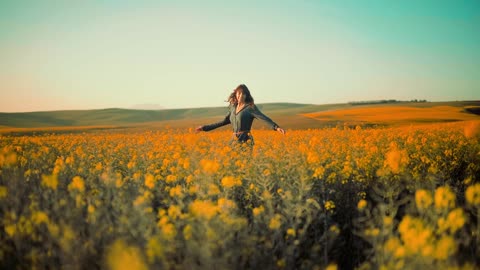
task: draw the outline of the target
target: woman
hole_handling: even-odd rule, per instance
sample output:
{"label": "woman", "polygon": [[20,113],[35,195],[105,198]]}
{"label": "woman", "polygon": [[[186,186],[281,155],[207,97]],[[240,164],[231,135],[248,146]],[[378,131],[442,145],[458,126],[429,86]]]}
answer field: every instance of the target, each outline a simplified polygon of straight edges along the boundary
{"label": "woman", "polygon": [[253,145],[253,138],[250,132],[254,118],[262,120],[269,124],[273,129],[285,135],[285,130],[281,128],[274,122],[270,118],[266,116],[255,106],[253,97],[251,95],[249,90],[245,84],[241,84],[231,93],[228,99],[229,104],[229,112],[223,120],[217,123],[201,126],[196,128],[196,131],[209,131],[228,124],[232,124],[234,139],[240,143],[249,142]]}

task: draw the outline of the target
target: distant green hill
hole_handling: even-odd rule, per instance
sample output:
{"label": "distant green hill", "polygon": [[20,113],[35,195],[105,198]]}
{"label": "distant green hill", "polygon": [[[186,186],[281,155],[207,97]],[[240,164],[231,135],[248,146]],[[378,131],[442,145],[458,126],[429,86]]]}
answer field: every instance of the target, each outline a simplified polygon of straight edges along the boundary
{"label": "distant green hill", "polygon": [[[162,110],[144,110],[122,109],[116,108],[93,110],[75,110],[55,111],[35,112],[13,113],[0,113],[0,126],[7,127],[20,127],[24,128],[35,127],[83,126],[116,125],[125,125],[174,120],[196,119],[216,117],[224,116],[227,112],[227,107],[213,107],[209,108],[170,109]],[[270,104],[258,104],[259,108],[266,111],[275,112],[279,111],[300,113],[318,110],[322,106],[314,105],[301,104],[279,103],[274,103]]]}
{"label": "distant green hill", "polygon": [[[16,113],[0,113],[0,131],[11,128],[32,128],[77,127],[101,126],[118,127],[158,127],[189,128],[222,120],[227,111],[227,106],[222,107],[198,108],[153,110],[139,110],[114,108],[94,110],[74,110]],[[364,105],[354,104],[326,104],[322,105],[287,103],[274,103],[256,104],[261,110],[279,124],[290,129],[315,128],[324,127],[327,123],[306,117],[305,114],[331,110],[365,107],[386,106],[408,106],[422,108],[437,106],[453,106],[457,107],[480,106],[480,101],[453,101],[451,102],[397,102],[393,104],[370,104]],[[255,128],[266,127],[260,120],[253,123]],[[466,113],[475,113],[465,109]]]}

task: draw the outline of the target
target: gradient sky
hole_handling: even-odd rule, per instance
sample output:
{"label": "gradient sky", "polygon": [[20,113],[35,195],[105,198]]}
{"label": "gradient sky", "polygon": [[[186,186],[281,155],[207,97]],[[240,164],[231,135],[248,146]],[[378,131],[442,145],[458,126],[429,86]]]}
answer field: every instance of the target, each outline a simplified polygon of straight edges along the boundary
{"label": "gradient sky", "polygon": [[426,1],[366,1],[231,1],[147,1],[21,1],[0,1],[0,112],[11,112],[73,109],[122,108],[182,108],[226,106],[225,99],[238,84],[245,83],[250,89],[257,103],[285,102],[323,104],[365,100],[394,99],[402,100],[421,99],[436,101],[480,99],[480,1]]}

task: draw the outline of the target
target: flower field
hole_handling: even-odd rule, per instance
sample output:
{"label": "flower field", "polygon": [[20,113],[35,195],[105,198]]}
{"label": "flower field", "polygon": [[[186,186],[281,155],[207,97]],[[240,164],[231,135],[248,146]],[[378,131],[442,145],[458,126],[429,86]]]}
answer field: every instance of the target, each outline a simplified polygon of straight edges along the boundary
{"label": "flower field", "polygon": [[480,122],[469,122],[368,129],[334,128],[288,131],[286,136],[263,130],[254,131],[255,145],[253,149],[229,144],[231,134],[226,131],[195,133],[190,130],[149,131],[145,130],[96,131],[72,134],[47,134],[23,136],[0,135],[0,268],[5,269],[58,269],[297,269],[435,269],[477,269],[480,264]]}

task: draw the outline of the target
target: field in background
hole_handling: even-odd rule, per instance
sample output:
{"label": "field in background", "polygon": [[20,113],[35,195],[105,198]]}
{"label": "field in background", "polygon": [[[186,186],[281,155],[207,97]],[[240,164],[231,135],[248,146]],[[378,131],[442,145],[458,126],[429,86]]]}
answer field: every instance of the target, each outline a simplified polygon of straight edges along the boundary
{"label": "field in background", "polygon": [[[332,104],[320,105],[281,103],[261,104],[257,106],[267,115],[283,127],[290,130],[342,126],[383,127],[387,126],[462,121],[478,119],[480,105],[480,101],[460,101],[456,102],[400,102],[388,104]],[[151,129],[155,130],[176,129],[192,129],[199,125],[212,123],[222,120],[227,111],[226,107],[215,107],[211,108],[178,109],[168,110],[137,110],[113,109],[78,111],[62,111],[19,113],[0,113],[0,133],[7,134],[38,134],[52,131],[57,133],[72,132],[88,132],[102,129],[107,130],[130,129]],[[269,129],[260,121],[254,121],[253,129]],[[230,126],[221,129],[229,130]]]}
{"label": "field in background", "polygon": [[304,116],[323,122],[339,122],[348,123],[354,125],[376,125],[380,126],[403,125],[425,123],[452,122],[463,121],[478,120],[479,116],[469,111],[470,110],[476,111],[476,107],[467,106],[465,107],[443,106],[424,107],[402,106],[378,106],[374,107],[369,107],[342,109],[338,110],[317,112],[304,114]]}

